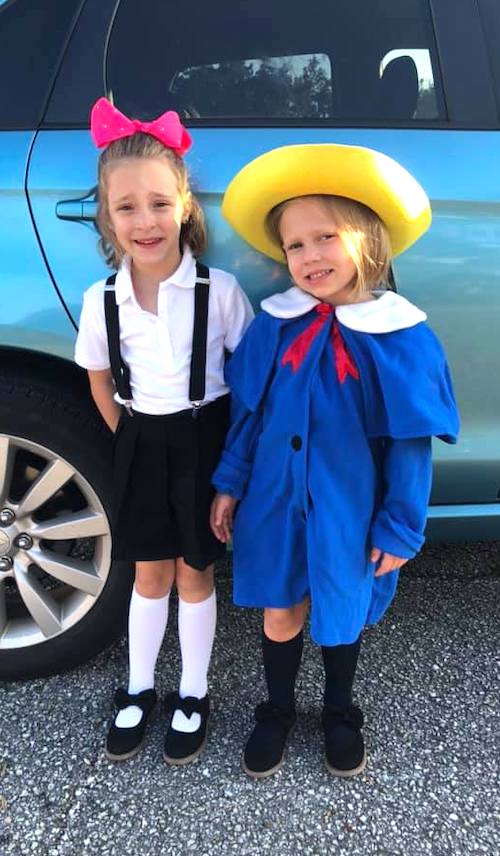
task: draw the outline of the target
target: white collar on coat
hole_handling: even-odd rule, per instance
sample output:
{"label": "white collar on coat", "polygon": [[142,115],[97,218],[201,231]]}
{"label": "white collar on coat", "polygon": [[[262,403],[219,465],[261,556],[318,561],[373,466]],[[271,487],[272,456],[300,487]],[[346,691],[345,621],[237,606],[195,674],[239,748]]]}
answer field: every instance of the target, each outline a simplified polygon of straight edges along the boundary
{"label": "white collar on coat", "polygon": [[[386,333],[414,326],[427,318],[427,314],[400,295],[390,290],[376,293],[376,299],[354,304],[341,305],[336,308],[336,315],[341,324],[353,330],[370,333]],[[290,319],[304,315],[321,301],[295,286],[284,292],[275,294],[261,301],[261,308],[276,318]]]}

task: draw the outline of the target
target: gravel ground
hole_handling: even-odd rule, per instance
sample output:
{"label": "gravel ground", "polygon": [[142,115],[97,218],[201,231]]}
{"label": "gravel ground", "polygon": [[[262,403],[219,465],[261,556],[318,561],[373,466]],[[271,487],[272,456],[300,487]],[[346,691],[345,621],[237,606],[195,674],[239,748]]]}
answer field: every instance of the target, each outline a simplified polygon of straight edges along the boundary
{"label": "gravel ground", "polygon": [[[341,856],[410,856],[456,854],[500,854],[498,655],[499,625],[496,605],[500,586],[500,553],[496,544],[428,547],[403,575],[397,601],[384,621],[365,635],[355,693],[365,712],[369,763],[363,775],[348,782],[332,778],[324,768],[319,723],[322,678],[318,651],[307,641],[298,688],[299,722],[292,739],[286,764],[274,778],[260,782],[249,781],[240,770],[241,744],[251,724],[252,706],[264,694],[259,655],[260,617],[257,611],[235,609],[230,602],[230,580],[224,568],[219,579],[219,627],[211,673],[211,690],[214,709],[208,749],[198,762],[186,768],[167,768],[161,756],[163,726],[160,717],[152,725],[146,749],[133,761],[112,765],[102,754],[113,687],[124,679],[127,649],[123,641],[84,668],[49,679],[3,685],[0,740],[0,856],[109,856],[176,855],[259,856],[263,854],[318,856],[330,850]],[[158,668],[160,692],[175,688],[179,667],[172,616]]]}

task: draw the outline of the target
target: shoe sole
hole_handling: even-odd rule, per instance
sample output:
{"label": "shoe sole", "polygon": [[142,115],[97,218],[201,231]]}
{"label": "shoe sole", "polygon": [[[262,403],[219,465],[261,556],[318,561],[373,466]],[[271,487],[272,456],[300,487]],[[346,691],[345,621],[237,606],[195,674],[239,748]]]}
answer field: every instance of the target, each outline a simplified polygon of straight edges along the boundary
{"label": "shoe sole", "polygon": [[243,770],[250,778],[255,779],[264,779],[271,776],[275,773],[283,766],[286,756],[286,752],[284,752],[282,757],[278,763],[273,767],[265,771],[253,771],[248,768],[242,755],[241,764]]}
{"label": "shoe sole", "polygon": [[344,770],[338,769],[329,764],[329,763],[325,756],[325,762],[328,772],[337,777],[344,778],[348,778],[353,777],[357,775],[362,772],[365,768],[367,763],[367,753],[365,749],[363,758],[360,764],[355,768],[348,770]]}
{"label": "shoe sole", "polygon": [[181,758],[176,758],[169,756],[164,752],[163,754],[163,758],[166,763],[171,766],[182,766],[191,763],[197,759],[201,754],[205,748],[207,741],[207,735],[206,733],[203,741],[195,752],[188,756]]}
{"label": "shoe sole", "polygon": [[295,728],[295,723],[290,729],[287,736],[282,756],[278,763],[268,770],[262,771],[253,771],[249,768],[247,766],[244,759],[244,755],[242,755],[241,764],[243,770],[250,778],[257,779],[264,779],[276,773],[283,765],[286,759],[288,748],[288,744],[291,736]]}
{"label": "shoe sole", "polygon": [[146,737],[144,737],[142,741],[132,750],[122,755],[116,755],[108,751],[106,747],[104,750],[104,753],[107,759],[114,762],[126,761],[136,756],[142,749],[146,741]]}

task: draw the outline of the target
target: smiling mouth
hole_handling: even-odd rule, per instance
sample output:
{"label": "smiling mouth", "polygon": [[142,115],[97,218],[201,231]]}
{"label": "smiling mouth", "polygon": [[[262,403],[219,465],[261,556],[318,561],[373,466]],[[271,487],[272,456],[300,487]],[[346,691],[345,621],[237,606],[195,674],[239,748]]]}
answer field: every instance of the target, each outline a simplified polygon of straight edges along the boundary
{"label": "smiling mouth", "polygon": [[148,247],[157,245],[164,239],[160,238],[152,238],[150,239],[136,239],[134,242],[140,246],[142,246]]}
{"label": "smiling mouth", "polygon": [[317,272],[306,275],[306,279],[313,283],[319,281],[333,273],[333,269],[325,269]]}

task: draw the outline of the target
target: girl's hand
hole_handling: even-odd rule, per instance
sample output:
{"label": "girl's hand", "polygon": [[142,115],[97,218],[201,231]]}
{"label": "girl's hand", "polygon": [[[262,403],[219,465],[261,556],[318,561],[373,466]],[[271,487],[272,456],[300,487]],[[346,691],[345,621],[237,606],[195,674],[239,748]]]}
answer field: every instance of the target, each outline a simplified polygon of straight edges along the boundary
{"label": "girl's hand", "polygon": [[233,515],[237,500],[226,494],[217,493],[212,503],[210,515],[210,525],[215,536],[223,543],[227,543],[231,537],[233,526]]}
{"label": "girl's hand", "polygon": [[370,554],[370,561],[374,563],[380,562],[375,572],[375,576],[377,577],[402,567],[408,560],[393,555],[387,552],[382,552],[378,547],[373,547]]}
{"label": "girl's hand", "polygon": [[88,374],[92,396],[97,407],[103,419],[112,433],[116,430],[120,418],[121,408],[114,399],[115,386],[110,369],[95,371],[89,370]]}

